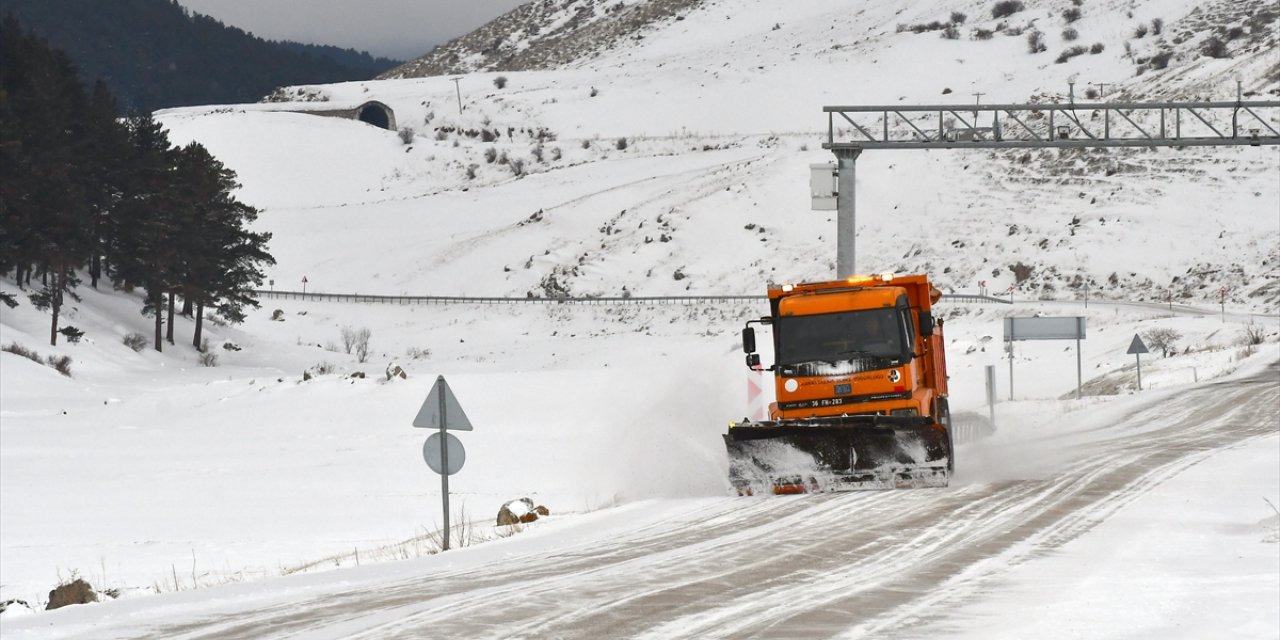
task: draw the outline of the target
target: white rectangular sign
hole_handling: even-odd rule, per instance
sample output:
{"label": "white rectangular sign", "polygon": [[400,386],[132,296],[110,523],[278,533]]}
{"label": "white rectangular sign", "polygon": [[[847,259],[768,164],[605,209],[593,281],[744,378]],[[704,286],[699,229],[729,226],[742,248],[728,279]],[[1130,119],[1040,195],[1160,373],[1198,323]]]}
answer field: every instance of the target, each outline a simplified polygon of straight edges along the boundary
{"label": "white rectangular sign", "polygon": [[1035,317],[1015,318],[1004,318],[1004,338],[1006,342],[1026,340],[1048,340],[1071,339],[1081,340],[1085,338],[1085,317]]}

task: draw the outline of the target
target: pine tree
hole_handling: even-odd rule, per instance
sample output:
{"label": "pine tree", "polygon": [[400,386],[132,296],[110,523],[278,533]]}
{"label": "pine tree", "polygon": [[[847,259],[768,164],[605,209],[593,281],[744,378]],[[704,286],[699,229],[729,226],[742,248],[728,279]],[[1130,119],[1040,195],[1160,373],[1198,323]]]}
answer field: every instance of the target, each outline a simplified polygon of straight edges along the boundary
{"label": "pine tree", "polygon": [[274,258],[265,250],[271,234],[251,232],[248,227],[257,217],[257,209],[236,200],[231,194],[238,186],[235,175],[198,143],[192,143],[180,151],[178,174],[190,215],[185,216],[184,233],[178,244],[181,248],[182,296],[195,305],[195,328],[192,345],[201,348],[204,308],[215,305],[218,313],[230,322],[241,322],[244,318],[243,308],[247,306],[258,307],[258,302],[252,295],[253,288],[260,285],[264,275],[259,265],[274,264]]}
{"label": "pine tree", "polygon": [[88,149],[85,135],[90,117],[87,100],[75,68],[63,53],[50,49],[45,41],[22,33],[16,21],[6,20],[3,25],[3,102],[4,163],[0,178],[5,184],[3,220],[4,236],[0,243],[11,251],[20,287],[34,265],[42,273],[40,290],[30,295],[36,308],[51,310],[50,344],[56,345],[63,298],[79,283],[76,273],[90,254],[89,210],[86,193],[95,188],[94,179],[80,172]]}
{"label": "pine tree", "polygon": [[176,156],[165,131],[149,114],[129,119],[129,129],[133,151],[130,161],[130,172],[124,197],[113,211],[109,221],[108,243],[111,260],[109,272],[117,286],[126,288],[145,287],[146,297],[143,314],[154,314],[154,350],[162,351],[164,315],[163,302],[173,280],[175,256],[173,240],[178,234],[176,211],[178,207],[175,178]]}

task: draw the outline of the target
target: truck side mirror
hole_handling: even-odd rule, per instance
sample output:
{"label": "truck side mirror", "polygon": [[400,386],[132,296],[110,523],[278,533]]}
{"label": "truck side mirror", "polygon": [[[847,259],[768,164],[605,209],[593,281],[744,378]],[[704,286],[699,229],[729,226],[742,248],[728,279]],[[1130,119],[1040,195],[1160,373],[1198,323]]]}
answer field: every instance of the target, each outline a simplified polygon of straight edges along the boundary
{"label": "truck side mirror", "polygon": [[743,329],[742,336],[742,340],[744,352],[750,354],[756,351],[755,333],[753,328],[748,326]]}
{"label": "truck side mirror", "polygon": [[919,314],[919,332],[922,337],[929,337],[933,335],[934,331],[934,319],[931,313],[927,311],[921,311]]}

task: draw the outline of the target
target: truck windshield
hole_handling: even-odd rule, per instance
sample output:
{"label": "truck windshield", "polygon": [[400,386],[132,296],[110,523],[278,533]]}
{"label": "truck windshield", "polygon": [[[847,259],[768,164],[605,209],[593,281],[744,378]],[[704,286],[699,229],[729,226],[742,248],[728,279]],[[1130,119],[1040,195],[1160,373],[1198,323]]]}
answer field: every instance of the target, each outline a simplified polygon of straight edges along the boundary
{"label": "truck windshield", "polygon": [[834,363],[868,357],[896,359],[903,357],[902,325],[899,319],[899,311],[892,308],[803,316],[785,316],[778,319],[776,332],[778,343],[778,364],[793,365],[816,361]]}

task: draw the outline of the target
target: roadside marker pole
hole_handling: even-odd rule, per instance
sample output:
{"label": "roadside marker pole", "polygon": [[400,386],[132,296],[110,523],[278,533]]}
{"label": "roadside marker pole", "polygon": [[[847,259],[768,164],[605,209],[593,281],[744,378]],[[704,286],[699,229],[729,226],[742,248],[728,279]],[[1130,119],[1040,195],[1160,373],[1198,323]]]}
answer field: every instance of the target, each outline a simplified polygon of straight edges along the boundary
{"label": "roadside marker pole", "polygon": [[449,468],[446,426],[447,422],[445,400],[445,393],[440,393],[438,401],[440,416],[440,422],[439,433],[441,441],[441,466],[444,471],[441,475],[443,512],[443,543],[442,550],[449,550],[450,543],[449,499],[448,472]]}

